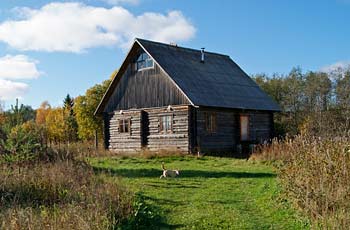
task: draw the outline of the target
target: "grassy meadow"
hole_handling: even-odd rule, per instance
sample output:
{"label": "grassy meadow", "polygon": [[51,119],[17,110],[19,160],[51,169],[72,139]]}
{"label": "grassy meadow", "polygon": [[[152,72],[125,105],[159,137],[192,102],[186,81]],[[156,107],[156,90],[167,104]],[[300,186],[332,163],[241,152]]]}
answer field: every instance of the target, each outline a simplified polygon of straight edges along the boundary
{"label": "grassy meadow", "polygon": [[[308,228],[306,222],[301,220],[281,196],[277,183],[276,174],[271,166],[255,162],[227,158],[205,157],[201,158],[189,157],[139,158],[114,157],[112,158],[90,158],[90,163],[97,174],[102,175],[108,180],[125,186],[135,193],[139,200],[140,210],[145,212],[144,219],[138,225],[128,226],[122,226],[122,228],[157,229],[303,229]],[[180,169],[180,177],[160,179],[162,161],[167,169]]]}
{"label": "grassy meadow", "polygon": [[129,217],[133,210],[132,203],[133,195],[124,187],[113,183],[109,183],[99,176],[95,175],[91,167],[82,161],[70,161],[42,162],[44,161],[14,163],[8,164],[4,163],[0,164],[0,229],[9,230],[42,229],[66,229],[83,230],[92,229],[96,230],[115,229],[115,227]]}
{"label": "grassy meadow", "polygon": [[[350,223],[350,149],[350,138],[318,138],[303,136],[297,136],[292,139],[273,142],[254,154],[247,160],[219,157],[202,157],[147,153],[135,156],[113,156],[109,151],[95,152],[85,146],[72,145],[69,151],[49,149],[39,155],[0,154],[0,229],[18,230],[25,229],[155,229],[349,229]],[[181,175],[177,178],[159,178],[162,173],[161,165],[163,161],[167,169],[179,169]]]}

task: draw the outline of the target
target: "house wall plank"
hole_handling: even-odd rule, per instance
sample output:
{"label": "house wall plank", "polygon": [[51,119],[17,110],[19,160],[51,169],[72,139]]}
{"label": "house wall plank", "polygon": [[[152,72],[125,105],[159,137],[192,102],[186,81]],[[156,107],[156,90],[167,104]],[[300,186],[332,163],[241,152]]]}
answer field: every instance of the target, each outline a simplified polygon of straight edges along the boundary
{"label": "house wall plank", "polygon": [[123,110],[145,108],[159,107],[171,105],[177,105],[190,104],[190,103],[184,94],[177,88],[166,74],[161,69],[155,62],[154,68],[137,71],[133,71],[130,63],[121,78],[119,83],[114,90],[105,107],[104,113],[109,113],[118,110]]}
{"label": "house wall plank", "polygon": [[[192,125],[196,124],[196,130],[197,134],[196,141],[196,146],[198,146],[201,152],[208,153],[237,152],[237,148],[240,143],[240,123],[239,119],[241,114],[248,115],[249,119],[249,142],[253,144],[260,144],[270,140],[273,136],[273,115],[271,112],[259,111],[245,111],[211,108],[200,108],[196,110],[196,123],[190,124]],[[214,133],[210,133],[206,130],[205,121],[205,113],[209,113],[216,113],[217,123],[217,129]]]}
{"label": "house wall plank", "polygon": [[[141,151],[142,145],[142,135],[141,137],[142,129],[141,121],[142,115],[142,111],[138,110],[130,110],[128,111],[123,111],[121,115],[120,111],[115,111],[110,118],[109,125],[109,130],[110,136],[109,140],[108,147],[111,151],[118,152],[137,152]],[[129,130],[130,128],[130,133],[120,133],[119,126],[119,119],[131,119]]]}

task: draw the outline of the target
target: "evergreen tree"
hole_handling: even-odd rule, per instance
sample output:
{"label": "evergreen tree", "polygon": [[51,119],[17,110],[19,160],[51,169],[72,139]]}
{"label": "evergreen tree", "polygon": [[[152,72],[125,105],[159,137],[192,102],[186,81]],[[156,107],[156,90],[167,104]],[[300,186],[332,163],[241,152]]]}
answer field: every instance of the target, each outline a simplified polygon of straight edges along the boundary
{"label": "evergreen tree", "polygon": [[74,106],[74,99],[70,97],[70,96],[68,93],[63,102],[64,102],[63,108],[64,112],[64,120],[66,128],[66,140],[68,143],[74,141],[76,141],[78,136],[77,137],[78,126],[74,112],[73,108]]}

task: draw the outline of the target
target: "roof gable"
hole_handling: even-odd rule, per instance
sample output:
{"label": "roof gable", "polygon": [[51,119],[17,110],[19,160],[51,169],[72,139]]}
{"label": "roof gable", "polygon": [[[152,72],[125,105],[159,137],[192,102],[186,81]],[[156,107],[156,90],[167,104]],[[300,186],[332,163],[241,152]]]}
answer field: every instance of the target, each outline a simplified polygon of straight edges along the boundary
{"label": "roof gable", "polygon": [[277,103],[272,100],[241,68],[226,55],[218,54],[209,52],[205,52],[205,60],[203,64],[201,61],[201,51],[192,49],[184,48],[145,40],[137,39],[141,44],[168,74],[190,99],[194,105],[204,106],[230,108],[260,110],[264,110],[279,111],[280,109]]}
{"label": "roof gable", "polygon": [[280,111],[279,105],[275,102],[264,92],[260,88],[241,68],[226,55],[218,54],[209,52],[205,52],[205,60],[203,64],[200,60],[202,51],[140,39],[135,39],[134,43],[127,55],[119,71],[114,78],[99,105],[95,114],[103,112],[105,104],[106,104],[127,67],[135,47],[140,46],[159,66],[171,80],[175,86],[179,89],[192,105],[203,106],[255,110]]}
{"label": "roof gable", "polygon": [[[118,71],[113,78],[109,86],[95,112],[95,115],[105,112],[105,110],[111,111],[111,103],[114,104],[123,103],[122,107],[139,108],[137,107],[133,107],[143,103],[136,103],[142,101],[141,98],[149,97],[147,106],[163,106],[175,103],[176,104],[193,104],[180,88],[149,53],[142,46],[136,39]],[[140,53],[140,49],[148,54],[153,59],[154,67],[147,70],[152,72],[153,77],[145,79],[142,75],[143,70],[140,72],[132,70],[132,64],[135,60],[136,55]],[[152,82],[159,86],[158,89],[149,89]],[[123,96],[135,99],[132,102],[123,100]],[[147,96],[141,95],[139,91],[147,94]],[[156,74],[158,79],[154,82],[156,76],[153,74]],[[148,85],[142,88],[142,84]],[[149,103],[153,99],[155,103]],[[130,74],[133,76],[130,80]],[[137,83],[139,87],[135,87]],[[118,105],[113,106],[118,108]]]}

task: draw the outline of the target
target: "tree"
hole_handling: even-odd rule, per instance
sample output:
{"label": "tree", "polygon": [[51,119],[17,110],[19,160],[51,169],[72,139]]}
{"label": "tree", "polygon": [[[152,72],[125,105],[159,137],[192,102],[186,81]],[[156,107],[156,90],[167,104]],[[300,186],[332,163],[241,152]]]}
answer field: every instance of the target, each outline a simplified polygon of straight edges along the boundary
{"label": "tree", "polygon": [[259,74],[253,76],[253,79],[262,89],[280,105],[283,104],[283,101],[288,92],[288,87],[284,82],[285,78],[281,75],[275,74],[271,77],[269,77],[265,74]]}
{"label": "tree", "polygon": [[46,123],[47,117],[51,110],[51,107],[48,101],[43,101],[40,106],[36,111],[36,124],[40,127],[42,140],[44,140],[44,142],[43,144],[47,145],[48,141],[48,128]]}
{"label": "tree", "polygon": [[16,99],[16,105],[11,105],[11,109],[9,111],[5,112],[6,120],[5,124],[3,125],[3,129],[5,133],[9,133],[13,127],[14,127],[28,121],[35,120],[36,114],[35,110],[33,110],[31,106],[21,104],[19,107],[18,103],[18,99]]}
{"label": "tree", "polygon": [[[328,73],[314,72],[302,73],[301,68],[293,68],[289,74],[285,76],[275,74],[271,77],[264,74],[255,75],[254,79],[260,87],[276,101],[280,106],[283,112],[275,114],[275,131],[280,135],[285,132],[293,135],[302,132],[309,132],[316,135],[321,135],[321,133],[326,133],[326,130],[332,129],[327,120],[335,121],[339,118],[339,114],[334,108],[333,86],[331,78]],[[344,93],[338,92],[346,97],[349,90],[345,88]]]}
{"label": "tree", "polygon": [[38,155],[41,151],[43,147],[40,132],[41,134],[40,127],[32,120],[16,126],[12,128],[9,134],[5,144],[5,149],[8,153],[13,154],[18,154],[22,156],[26,159]]}
{"label": "tree", "polygon": [[74,106],[74,99],[70,97],[70,96],[68,93],[63,102],[64,102],[64,107],[63,105],[64,113],[64,118],[66,129],[66,135],[68,143],[72,141],[76,141],[77,139],[77,135],[78,125],[75,116],[73,108]]}
{"label": "tree", "polygon": [[40,125],[46,126],[46,118],[51,109],[51,106],[48,101],[43,101],[40,106],[36,111],[36,122],[39,126]]}
{"label": "tree", "polygon": [[102,118],[93,116],[97,107],[108,87],[110,83],[110,80],[106,80],[101,84],[97,84],[87,90],[84,96],[80,96],[76,98],[75,103],[74,109],[78,125],[78,136],[83,140],[92,140],[95,136],[96,129],[99,135],[102,135],[103,125]]}
{"label": "tree", "polygon": [[59,144],[64,141],[66,140],[65,129],[66,129],[64,119],[64,110],[61,108],[54,108],[49,111],[49,112],[46,118],[46,122],[48,134],[48,137],[51,143],[53,140],[54,142]]}
{"label": "tree", "polygon": [[343,125],[346,131],[350,131],[350,70],[345,71],[345,72],[343,76],[339,76],[337,80],[336,87],[336,97],[337,105],[340,111],[341,111],[342,117]]}
{"label": "tree", "polygon": [[305,109],[310,113],[314,112],[327,110],[328,108],[329,101],[331,97],[332,87],[332,83],[327,74],[326,73],[318,72],[311,72],[313,71],[306,73],[305,82],[305,96],[306,102]]}

